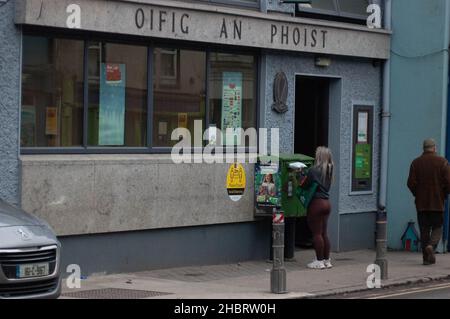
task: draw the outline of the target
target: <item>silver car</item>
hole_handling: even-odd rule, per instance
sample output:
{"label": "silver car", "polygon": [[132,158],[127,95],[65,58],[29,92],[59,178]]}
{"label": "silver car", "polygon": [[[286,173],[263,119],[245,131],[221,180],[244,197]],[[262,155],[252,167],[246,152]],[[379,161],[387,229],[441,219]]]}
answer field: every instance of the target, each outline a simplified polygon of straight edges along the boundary
{"label": "silver car", "polygon": [[55,298],[59,297],[61,291],[60,268],[60,244],[50,227],[47,223],[31,215],[0,200],[0,299],[7,298]]}

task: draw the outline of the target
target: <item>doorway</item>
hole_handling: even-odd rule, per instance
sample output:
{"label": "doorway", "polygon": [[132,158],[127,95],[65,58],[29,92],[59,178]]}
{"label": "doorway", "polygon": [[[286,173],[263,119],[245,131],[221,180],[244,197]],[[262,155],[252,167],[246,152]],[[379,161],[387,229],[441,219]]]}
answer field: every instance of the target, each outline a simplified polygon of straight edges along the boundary
{"label": "doorway", "polygon": [[[314,157],[317,146],[328,146],[329,121],[330,79],[321,77],[305,76],[297,75],[295,89],[295,121],[294,144],[294,152]],[[301,218],[297,218],[295,234],[295,246],[302,248],[312,248],[312,234],[307,224],[306,217]]]}

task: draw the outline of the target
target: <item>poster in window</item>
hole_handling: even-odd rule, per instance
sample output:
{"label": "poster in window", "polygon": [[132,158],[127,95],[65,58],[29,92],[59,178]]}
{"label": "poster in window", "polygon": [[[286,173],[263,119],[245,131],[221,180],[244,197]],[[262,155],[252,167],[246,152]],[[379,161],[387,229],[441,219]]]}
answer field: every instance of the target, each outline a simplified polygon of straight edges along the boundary
{"label": "poster in window", "polygon": [[225,136],[224,144],[229,145],[235,145],[240,143],[240,130],[242,126],[242,79],[243,77],[241,72],[223,72],[222,101],[222,132],[226,134],[226,129],[232,129],[232,134],[229,136]]}
{"label": "poster in window", "polygon": [[188,114],[186,113],[178,113],[178,128],[187,128],[188,122]]}
{"label": "poster in window", "polygon": [[167,135],[168,129],[168,123],[166,122],[159,122],[158,125],[158,135]]}
{"label": "poster in window", "polygon": [[58,109],[55,107],[47,107],[46,110],[46,130],[45,128],[46,135],[54,135],[52,136],[58,135]]}
{"label": "poster in window", "polygon": [[356,144],[355,155],[355,179],[371,179],[371,144]]}
{"label": "poster in window", "polygon": [[208,129],[208,137],[209,145],[213,146],[216,145],[217,145],[217,128],[215,124],[211,124],[209,128]]}
{"label": "poster in window", "polygon": [[357,141],[359,143],[367,143],[368,141],[368,127],[369,113],[367,112],[358,112],[358,122]]}
{"label": "poster in window", "polygon": [[102,63],[101,67],[100,86],[99,124],[99,145],[106,146],[117,146],[124,145],[125,119],[125,100],[126,78],[126,68],[125,64]]}

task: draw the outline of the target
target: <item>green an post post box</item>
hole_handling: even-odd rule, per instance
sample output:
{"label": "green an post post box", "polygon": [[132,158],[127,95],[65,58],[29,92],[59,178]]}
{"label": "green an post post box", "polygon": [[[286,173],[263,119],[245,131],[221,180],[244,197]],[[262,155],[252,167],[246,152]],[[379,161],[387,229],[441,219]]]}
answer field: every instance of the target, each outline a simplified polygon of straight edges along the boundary
{"label": "green an post post box", "polygon": [[[279,157],[267,156],[259,158],[259,163],[256,167],[255,176],[256,204],[258,209],[267,212],[263,214],[271,216],[272,208],[280,207],[286,217],[285,238],[285,259],[293,259],[295,250],[295,235],[296,217],[302,217],[306,216],[306,210],[296,195],[296,191],[299,183],[297,179],[295,170],[290,169],[289,165],[298,162],[305,164],[308,168],[312,166],[314,162],[314,158],[301,154],[281,154]],[[270,177],[265,181],[267,174]]]}
{"label": "green an post post box", "polygon": [[280,156],[280,169],[281,185],[282,189],[281,194],[281,206],[286,218],[285,231],[285,258],[289,260],[294,258],[295,254],[295,242],[296,220],[297,217],[302,217],[306,216],[306,209],[305,209],[296,195],[296,191],[299,182],[296,177],[296,172],[289,167],[290,163],[300,162],[306,165],[308,168],[312,166],[314,162],[314,158],[301,154],[284,154]]}
{"label": "green an post post box", "polygon": [[289,168],[290,163],[300,162],[306,165],[308,168],[312,166],[314,162],[314,158],[301,154],[282,154],[279,158],[281,185],[282,188],[281,193],[281,208],[285,213],[285,217],[302,217],[306,216],[306,211],[295,194],[299,181],[297,181],[295,172]]}

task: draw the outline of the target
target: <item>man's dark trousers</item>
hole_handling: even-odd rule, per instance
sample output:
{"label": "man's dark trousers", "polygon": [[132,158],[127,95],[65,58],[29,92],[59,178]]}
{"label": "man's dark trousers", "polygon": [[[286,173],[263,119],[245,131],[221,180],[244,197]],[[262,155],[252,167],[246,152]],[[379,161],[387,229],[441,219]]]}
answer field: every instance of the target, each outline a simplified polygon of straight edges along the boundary
{"label": "man's dark trousers", "polygon": [[443,233],[444,216],[444,212],[426,211],[418,212],[418,220],[420,231],[420,235],[422,250],[426,248],[430,244],[435,250],[440,241]]}

